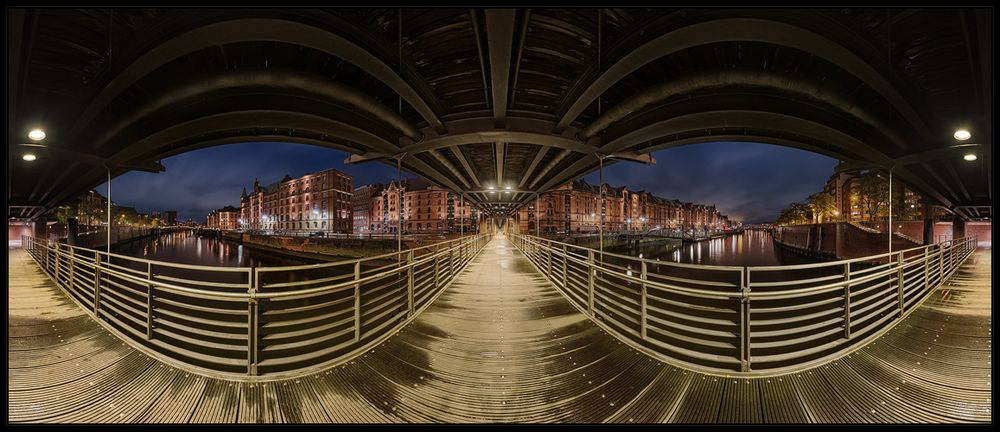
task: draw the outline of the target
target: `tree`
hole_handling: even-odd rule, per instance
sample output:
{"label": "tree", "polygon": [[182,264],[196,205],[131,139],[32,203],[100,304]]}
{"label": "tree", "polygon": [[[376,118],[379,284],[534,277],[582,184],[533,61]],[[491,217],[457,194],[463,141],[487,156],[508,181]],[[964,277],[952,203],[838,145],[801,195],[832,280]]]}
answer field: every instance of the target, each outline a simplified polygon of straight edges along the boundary
{"label": "tree", "polygon": [[793,203],[781,211],[775,222],[780,225],[793,225],[809,223],[811,218],[811,212],[809,205],[800,203]]}
{"label": "tree", "polygon": [[69,205],[62,205],[57,208],[56,212],[56,216],[59,222],[67,225],[70,218],[76,217],[76,211],[74,207]]}
{"label": "tree", "polygon": [[888,205],[888,185],[887,180],[871,171],[869,171],[858,177],[858,197],[859,205],[865,209],[869,221],[880,219]]}
{"label": "tree", "polygon": [[823,192],[819,192],[808,197],[807,201],[812,210],[814,217],[814,222],[821,223],[829,220],[834,219],[834,213],[836,209],[835,197],[829,193]]}

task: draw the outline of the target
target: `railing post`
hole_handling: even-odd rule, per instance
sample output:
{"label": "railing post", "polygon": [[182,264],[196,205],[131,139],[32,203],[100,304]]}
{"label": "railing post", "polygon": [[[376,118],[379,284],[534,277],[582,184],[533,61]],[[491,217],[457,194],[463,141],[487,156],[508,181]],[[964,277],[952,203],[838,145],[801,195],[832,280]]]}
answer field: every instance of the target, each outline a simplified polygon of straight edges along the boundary
{"label": "railing post", "polygon": [[360,279],[360,260],[355,262],[354,269],[354,281],[355,281],[353,293],[354,301],[354,341],[356,342],[360,340],[361,336],[361,303],[360,282],[358,282]]}
{"label": "railing post", "polygon": [[[456,267],[452,247],[449,250],[449,281],[455,277]],[[466,245],[460,245],[459,254],[459,258],[460,262],[464,263],[465,261],[464,257]]]}
{"label": "railing post", "polygon": [[588,312],[593,318],[594,312],[594,300],[595,278],[595,262],[593,250],[588,249],[588,264],[587,268],[588,280]]}
{"label": "railing post", "polygon": [[551,244],[550,244],[546,247],[547,259],[547,276],[552,276],[552,251]]}
{"label": "railing post", "polygon": [[[439,247],[435,247],[433,263],[434,263],[434,287],[433,292],[437,292],[440,284],[439,271],[439,264],[440,254]],[[448,250],[451,250],[450,246]]]}
{"label": "railing post", "polygon": [[924,276],[924,287],[923,291],[927,293],[930,289],[930,257],[929,252],[930,246],[925,246],[924,249],[923,270]]}
{"label": "railing post", "polygon": [[943,244],[939,244],[938,247],[939,269],[939,272],[937,284],[943,283],[944,275],[944,248]]}
{"label": "railing post", "polygon": [[256,297],[259,275],[255,267],[248,274],[249,279],[248,284],[248,325],[247,329],[248,341],[248,347],[247,357],[248,363],[247,374],[253,376],[257,375],[258,351],[258,300]]}
{"label": "railing post", "polygon": [[75,252],[75,248],[69,246],[69,268],[68,289],[72,291],[75,287],[74,282],[75,271],[74,267]]}
{"label": "railing post", "polygon": [[55,280],[57,284],[60,282],[60,260],[61,248],[59,243],[55,243],[55,257],[54,264],[55,262],[54,268]]}
{"label": "railing post", "polygon": [[844,337],[850,340],[851,336],[851,318],[850,277],[850,262],[844,263],[844,332],[845,330]]}
{"label": "railing post", "polygon": [[147,262],[147,323],[146,340],[152,340],[153,336],[153,300],[154,292],[153,277],[152,262]]}
{"label": "railing post", "polygon": [[564,289],[568,289],[568,254],[566,245],[564,244],[562,247],[562,251],[563,255],[562,259],[563,285]]}
{"label": "railing post", "polygon": [[[100,296],[100,274],[101,256],[99,252],[95,252],[95,260],[94,283],[94,302],[93,306],[95,317],[100,318],[99,312]],[[108,259],[110,262],[110,257]]]}
{"label": "railing post", "polygon": [[897,254],[897,280],[898,302],[898,312],[899,316],[902,316],[904,308],[904,267],[903,262],[904,258],[902,250]]}
{"label": "railing post", "polygon": [[750,335],[750,320],[749,297],[750,293],[749,282],[749,271],[748,267],[744,266],[740,273],[740,289],[741,293],[740,300],[740,357],[741,371],[746,372],[750,371],[750,351],[749,347]]}
{"label": "railing post", "polygon": [[640,327],[641,339],[646,340],[647,330],[647,286],[645,281],[647,280],[647,263],[641,260],[640,264],[641,268],[640,279],[643,281],[641,285],[641,300],[640,323]]}
{"label": "railing post", "polygon": [[413,251],[409,250],[407,256],[407,268],[408,266],[407,275],[407,286],[408,300],[409,316],[414,316],[414,270],[415,268],[413,264]]}

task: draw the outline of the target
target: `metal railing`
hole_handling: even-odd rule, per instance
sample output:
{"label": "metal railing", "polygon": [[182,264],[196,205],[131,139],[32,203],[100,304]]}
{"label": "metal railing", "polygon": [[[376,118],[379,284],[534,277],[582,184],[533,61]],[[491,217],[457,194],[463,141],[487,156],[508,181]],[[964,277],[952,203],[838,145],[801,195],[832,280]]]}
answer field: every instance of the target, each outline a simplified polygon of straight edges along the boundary
{"label": "metal railing", "polygon": [[532,236],[510,234],[510,238],[540,272],[544,274],[569,301],[594,322],[629,344],[658,358],[703,372],[758,376],[785,373],[810,367],[848,353],[888,330],[958,268],[977,246],[974,237],[867,257],[812,264],[782,266],[714,266],[663,262],[604,252]]}
{"label": "metal railing", "polygon": [[277,267],[223,267],[190,265],[148,260],[45,241],[26,236],[21,238],[25,249],[43,270],[97,321],[137,348],[179,367],[189,367],[212,376],[249,379],[274,378],[318,370],[348,359],[395,333],[430,304],[489,240],[489,235],[475,235],[375,257],[309,265]]}

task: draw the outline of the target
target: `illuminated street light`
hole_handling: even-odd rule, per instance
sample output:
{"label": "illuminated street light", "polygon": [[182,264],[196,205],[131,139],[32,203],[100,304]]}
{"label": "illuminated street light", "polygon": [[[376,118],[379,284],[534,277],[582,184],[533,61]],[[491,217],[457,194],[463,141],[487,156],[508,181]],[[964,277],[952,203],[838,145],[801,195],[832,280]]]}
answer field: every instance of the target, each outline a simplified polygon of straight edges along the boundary
{"label": "illuminated street light", "polygon": [[26,161],[32,161],[36,160],[36,156],[33,154],[29,153],[22,155],[22,159]]}
{"label": "illuminated street light", "polygon": [[962,158],[967,161],[973,161],[977,160],[977,155],[973,154],[967,154]]}
{"label": "illuminated street light", "polygon": [[45,139],[46,135],[44,131],[40,129],[32,129],[28,134],[29,139],[33,140],[34,141],[40,141],[44,139]]}
{"label": "illuminated street light", "polygon": [[968,130],[964,129],[958,129],[953,134],[954,138],[961,141],[965,141],[970,139],[971,138],[971,134]]}

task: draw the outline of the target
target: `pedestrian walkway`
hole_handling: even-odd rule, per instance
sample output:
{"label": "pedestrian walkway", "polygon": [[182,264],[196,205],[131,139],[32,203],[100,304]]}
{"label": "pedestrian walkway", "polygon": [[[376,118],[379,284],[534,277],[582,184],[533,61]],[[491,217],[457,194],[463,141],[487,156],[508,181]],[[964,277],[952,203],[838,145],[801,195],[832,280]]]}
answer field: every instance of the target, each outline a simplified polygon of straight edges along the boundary
{"label": "pedestrian walkway", "polygon": [[807,371],[775,377],[747,379],[702,374],[665,364],[635,350],[602,331],[568,303],[505,238],[495,238],[428,310],[381,345],[339,366],[305,377],[261,383],[236,382],[209,378],[165,365],[125,345],[77,309],[21,249],[9,249],[9,422],[132,422],[266,423],[523,422],[840,423],[991,422],[991,363],[990,249],[976,251],[947,283],[933,292],[924,305],[881,338],[845,357]]}

